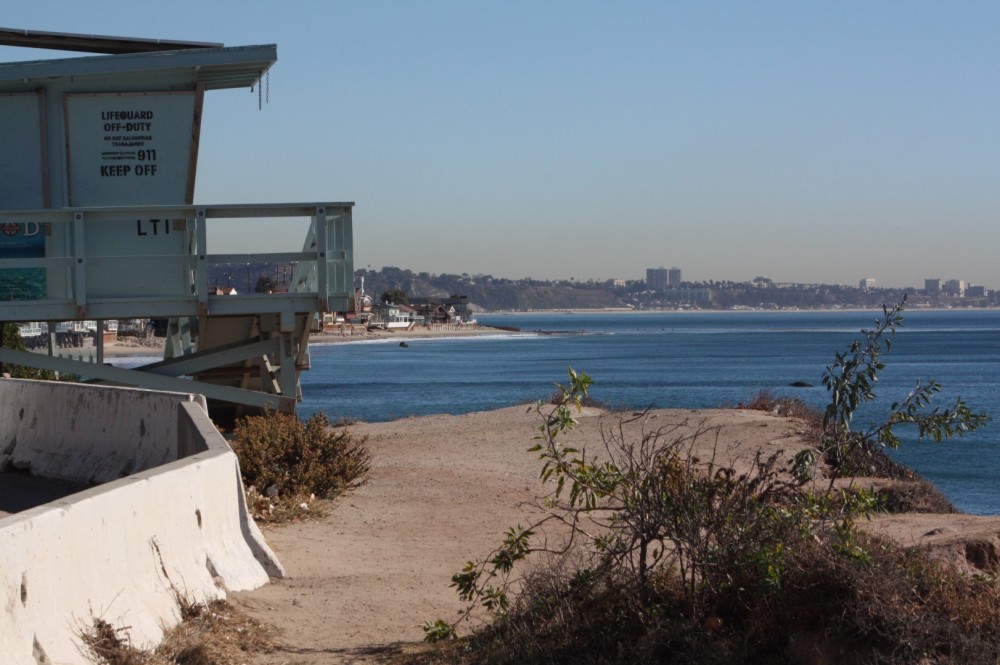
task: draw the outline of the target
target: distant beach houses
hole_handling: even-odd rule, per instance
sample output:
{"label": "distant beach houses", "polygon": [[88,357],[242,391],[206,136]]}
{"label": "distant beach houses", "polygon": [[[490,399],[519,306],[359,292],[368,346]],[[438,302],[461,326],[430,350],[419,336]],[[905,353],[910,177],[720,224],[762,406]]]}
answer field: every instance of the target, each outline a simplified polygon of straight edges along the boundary
{"label": "distant beach houses", "polygon": [[355,296],[355,312],[330,312],[323,316],[322,327],[325,332],[334,332],[344,324],[353,325],[362,324],[369,327],[385,329],[412,329],[419,326],[440,325],[460,325],[471,322],[473,316],[466,296],[433,297],[419,297],[410,299],[407,303],[375,302],[370,296],[362,294],[360,290]]}

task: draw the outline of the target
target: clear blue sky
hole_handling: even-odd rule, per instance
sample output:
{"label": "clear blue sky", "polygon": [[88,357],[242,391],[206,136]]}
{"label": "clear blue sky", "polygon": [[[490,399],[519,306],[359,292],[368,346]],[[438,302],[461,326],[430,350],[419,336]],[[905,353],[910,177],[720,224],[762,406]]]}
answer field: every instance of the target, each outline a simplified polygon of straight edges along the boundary
{"label": "clear blue sky", "polygon": [[[642,278],[646,267],[679,266],[687,280],[748,279],[761,274],[779,281],[850,283],[872,276],[885,286],[922,285],[924,277],[956,278],[1000,289],[1000,3],[988,2],[486,2],[190,1],[147,3],[36,0],[4,6],[3,27],[168,39],[220,41],[229,46],[277,43],[279,57],[270,79],[270,104],[258,113],[255,94],[240,89],[207,96],[196,198],[201,203],[355,200],[355,266],[393,265],[422,271],[544,278]],[[45,52],[0,48],[0,62],[45,57]],[[253,249],[265,250],[272,238],[261,236]]]}

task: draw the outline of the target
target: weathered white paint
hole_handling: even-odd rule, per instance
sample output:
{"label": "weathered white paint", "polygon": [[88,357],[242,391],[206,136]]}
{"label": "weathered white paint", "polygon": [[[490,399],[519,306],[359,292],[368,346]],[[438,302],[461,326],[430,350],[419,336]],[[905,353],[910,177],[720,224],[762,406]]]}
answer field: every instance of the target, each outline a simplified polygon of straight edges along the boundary
{"label": "weathered white paint", "polygon": [[[136,446],[144,460],[162,459],[164,449],[187,456],[90,489],[55,502],[0,520],[0,663],[85,663],[79,632],[97,616],[127,630],[134,644],[150,646],[159,642],[165,629],[180,621],[178,597],[198,602],[225,596],[225,591],[255,588],[284,573],[246,512],[237,459],[209,420],[200,397],[124,389],[95,388],[79,385],[0,380],[0,432],[15,461],[23,444],[32,452],[19,459],[39,460],[63,478],[100,477],[109,471],[118,473],[124,458],[117,449]],[[83,446],[52,423],[33,418],[41,403],[59,413],[77,413],[72,425],[76,434],[104,452],[86,454]],[[47,449],[40,435],[50,436],[60,444],[70,442],[71,455]],[[156,434],[135,437],[135,423],[151,423]],[[89,405],[110,422],[100,428],[97,415],[74,410]],[[128,413],[97,406],[101,397]],[[99,464],[102,455],[113,460],[108,465]],[[71,466],[83,465],[83,476]],[[82,394],[96,390],[98,398]],[[60,459],[68,466],[57,469]]]}
{"label": "weathered white paint", "polygon": [[199,395],[147,391],[116,387],[93,386],[45,381],[0,380],[0,465],[6,461],[35,475],[87,483],[101,483],[116,479],[178,459],[177,440],[177,405],[183,402],[198,401],[204,407],[204,398]]}

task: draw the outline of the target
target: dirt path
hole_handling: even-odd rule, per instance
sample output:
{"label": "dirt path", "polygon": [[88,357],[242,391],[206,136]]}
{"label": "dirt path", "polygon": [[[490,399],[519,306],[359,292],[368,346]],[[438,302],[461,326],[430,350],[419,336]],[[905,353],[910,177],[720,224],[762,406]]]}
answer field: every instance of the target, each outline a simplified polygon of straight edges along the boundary
{"label": "dirt path", "polygon": [[[500,540],[508,527],[529,522],[530,516],[521,504],[540,494],[538,459],[528,452],[538,421],[523,406],[459,416],[433,416],[354,426],[351,431],[368,436],[374,460],[370,483],[337,502],[330,514],[319,520],[265,530],[266,537],[288,572],[288,577],[254,592],[233,594],[231,598],[258,618],[280,627],[282,647],[253,661],[257,665],[372,662],[378,651],[394,645],[421,641],[423,621],[454,617],[461,606],[449,580],[467,560],[486,555]],[[683,421],[722,426],[720,454],[728,456],[762,448],[785,454],[802,448],[793,421],[754,411],[660,411],[655,413],[657,425]],[[571,440],[595,452],[600,447],[599,412],[586,413]],[[704,446],[715,440],[703,437]]]}

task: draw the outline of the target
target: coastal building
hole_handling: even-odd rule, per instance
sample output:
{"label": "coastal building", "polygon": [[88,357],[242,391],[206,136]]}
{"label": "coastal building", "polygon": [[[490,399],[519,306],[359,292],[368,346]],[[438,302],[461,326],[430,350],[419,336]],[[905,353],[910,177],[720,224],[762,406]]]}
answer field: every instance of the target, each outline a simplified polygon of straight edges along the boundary
{"label": "coastal building", "polygon": [[941,280],[937,278],[930,279],[929,277],[924,280],[924,289],[925,293],[929,295],[941,293]]}
{"label": "coastal building", "polygon": [[859,281],[859,289],[863,290],[868,291],[872,290],[876,288],[876,278],[864,278]]}
{"label": "coastal building", "polygon": [[410,306],[387,303],[378,303],[374,305],[372,315],[367,324],[371,326],[388,330],[397,329],[411,329],[418,325],[423,325],[425,321],[424,317],[418,314],[416,310]]}
{"label": "coastal building", "polygon": [[668,269],[661,267],[659,268],[647,268],[646,273],[646,284],[648,289],[653,291],[662,292],[670,288],[679,288],[681,283],[681,269],[674,267]]}
{"label": "coastal building", "polygon": [[966,285],[964,280],[952,279],[946,281],[942,287],[942,291],[949,295],[959,297],[964,297]]}
{"label": "coastal building", "polygon": [[460,295],[461,296],[437,297],[411,297],[408,304],[427,321],[435,323],[460,323],[469,321],[474,318],[469,305],[468,296]]}
{"label": "coastal building", "polygon": [[667,287],[667,269],[662,267],[658,268],[647,268],[646,273],[646,285],[648,290],[657,291],[664,291]]}
{"label": "coastal building", "polygon": [[989,296],[989,291],[982,285],[970,285],[965,290],[966,297],[971,298],[984,298]]}
{"label": "coastal building", "polygon": [[693,304],[706,305],[711,303],[713,299],[712,289],[702,287],[700,288],[669,288],[662,292],[664,302],[672,302],[678,304]]}

